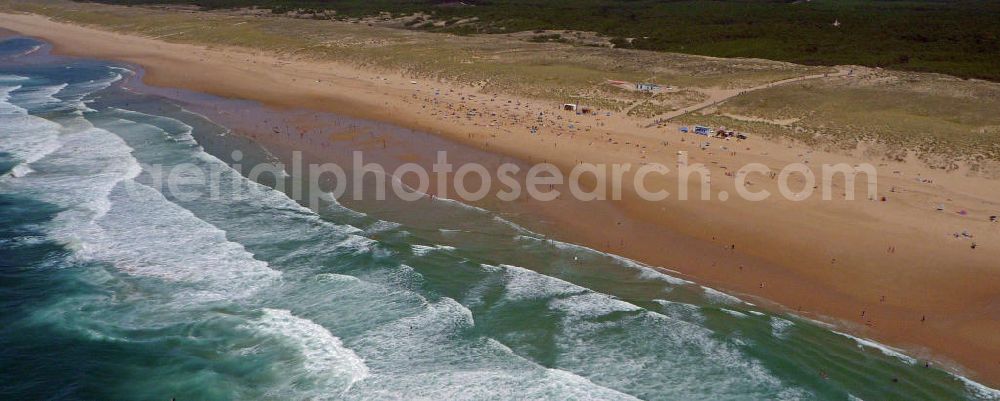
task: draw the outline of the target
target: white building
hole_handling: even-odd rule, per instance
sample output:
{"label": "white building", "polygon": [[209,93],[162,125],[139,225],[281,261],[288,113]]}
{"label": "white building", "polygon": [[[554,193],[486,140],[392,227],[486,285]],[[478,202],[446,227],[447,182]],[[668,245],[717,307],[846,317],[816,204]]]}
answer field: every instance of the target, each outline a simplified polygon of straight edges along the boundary
{"label": "white building", "polygon": [[636,88],[638,91],[649,92],[653,92],[658,91],[660,90],[660,86],[656,84],[650,83],[636,83]]}

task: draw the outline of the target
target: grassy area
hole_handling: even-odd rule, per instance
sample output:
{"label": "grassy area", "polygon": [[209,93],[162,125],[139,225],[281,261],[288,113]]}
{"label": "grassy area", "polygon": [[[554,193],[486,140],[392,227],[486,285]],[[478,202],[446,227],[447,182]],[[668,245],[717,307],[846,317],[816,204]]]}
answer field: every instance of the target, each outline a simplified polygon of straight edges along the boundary
{"label": "grassy area", "polygon": [[645,95],[645,99],[629,110],[628,115],[644,118],[650,118],[680,109],[691,104],[696,104],[707,99],[707,96],[699,92],[688,90],[680,90],[682,91],[658,93],[654,96]]}
{"label": "grassy area", "polygon": [[[860,142],[877,142],[889,158],[903,158],[911,154],[934,166],[947,169],[957,167],[956,162],[966,162],[974,167],[1000,158],[1000,85],[963,81],[944,76],[880,71],[874,70],[853,79],[813,80],[754,92],[727,101],[707,116],[687,116],[689,122],[697,121],[742,128],[767,135],[790,137],[818,145],[852,149]],[[741,120],[727,116],[747,116],[771,122]],[[787,124],[777,124],[777,120],[785,120]]]}
{"label": "grassy area", "polygon": [[359,18],[390,14],[396,16],[420,13],[423,17],[406,23],[410,28],[466,34],[568,29],[601,33],[620,47],[726,57],[748,57],[787,61],[809,65],[853,64],[916,71],[938,72],[958,76],[1000,81],[1000,15],[1000,2],[976,0],[675,0],[466,0],[462,1],[418,0],[102,0],[110,3],[129,4],[171,3],[176,4],[193,4],[212,9],[257,6],[267,8],[279,13],[298,12],[311,18]]}
{"label": "grassy area", "polygon": [[60,20],[98,26],[116,31],[140,34],[173,42],[244,47],[304,58],[336,60],[370,67],[404,71],[415,76],[432,77],[482,86],[486,90],[561,101],[571,98],[588,97],[622,103],[623,107],[636,99],[627,96],[608,98],[611,93],[600,88],[609,79],[632,81],[653,81],[683,87],[742,87],[817,72],[825,69],[764,60],[721,60],[696,56],[594,47],[577,47],[559,43],[534,43],[503,35],[456,36],[339,22],[285,18],[265,18],[233,12],[191,13],[141,7],[123,7],[53,1],[29,2],[6,1],[4,8],[51,16]]}

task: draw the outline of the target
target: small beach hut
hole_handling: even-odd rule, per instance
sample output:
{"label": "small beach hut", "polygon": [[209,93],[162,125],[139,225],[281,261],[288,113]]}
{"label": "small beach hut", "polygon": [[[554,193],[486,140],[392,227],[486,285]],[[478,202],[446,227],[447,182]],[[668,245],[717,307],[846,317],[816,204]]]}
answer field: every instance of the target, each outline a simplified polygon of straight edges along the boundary
{"label": "small beach hut", "polygon": [[563,104],[563,110],[568,111],[576,111],[577,107],[577,105],[575,104],[570,104],[566,103],[568,104]]}
{"label": "small beach hut", "polygon": [[706,136],[710,135],[711,129],[712,128],[704,126],[698,125],[696,125],[694,129],[694,133],[698,135],[701,135]]}
{"label": "small beach hut", "polygon": [[660,90],[660,86],[656,84],[652,83],[636,83],[636,88],[638,91],[647,92],[651,92],[658,91]]}

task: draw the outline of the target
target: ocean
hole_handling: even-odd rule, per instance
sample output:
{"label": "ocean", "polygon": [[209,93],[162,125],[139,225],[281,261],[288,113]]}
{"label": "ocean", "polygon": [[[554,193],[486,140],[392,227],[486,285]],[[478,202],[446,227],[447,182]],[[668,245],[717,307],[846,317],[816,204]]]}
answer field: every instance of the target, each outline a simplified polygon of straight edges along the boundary
{"label": "ocean", "polygon": [[[234,167],[233,150],[240,150],[243,165],[275,159],[271,150],[167,98],[126,89],[121,83],[135,68],[110,62],[52,56],[46,43],[31,38],[9,37],[0,42],[0,314],[0,399],[199,400],[260,399],[408,399],[890,400],[1000,400],[1000,393],[935,364],[790,314],[775,313],[625,258],[558,241],[523,228],[493,212],[447,200],[356,207],[330,202],[313,211],[264,180],[253,181]],[[184,165],[217,172],[227,185],[209,188],[202,180],[181,178],[171,192],[161,189],[155,169]]]}

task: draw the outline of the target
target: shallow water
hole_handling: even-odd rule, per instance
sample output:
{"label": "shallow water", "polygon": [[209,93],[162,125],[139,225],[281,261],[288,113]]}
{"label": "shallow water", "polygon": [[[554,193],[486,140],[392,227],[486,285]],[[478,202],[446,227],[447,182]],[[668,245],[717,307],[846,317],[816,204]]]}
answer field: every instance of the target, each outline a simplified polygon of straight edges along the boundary
{"label": "shallow water", "polygon": [[[42,42],[17,37],[0,43],[0,303],[0,398],[9,399],[657,399],[685,400],[844,399],[1000,399],[999,393],[874,343],[857,340],[794,316],[772,314],[728,296],[664,274],[636,262],[549,239],[516,226],[487,211],[448,202],[396,203],[359,211],[330,203],[315,213],[265,185],[248,180],[227,163],[233,148],[242,151],[245,164],[273,159],[266,149],[228,133],[228,129],[159,97],[128,92],[118,86],[125,67],[103,62],[50,57]],[[218,172],[225,183],[216,197],[200,179],[183,180],[176,189],[162,192],[154,166],[166,168],[183,164]],[[422,215],[401,225],[389,216]]]}

